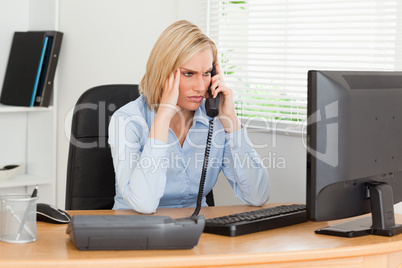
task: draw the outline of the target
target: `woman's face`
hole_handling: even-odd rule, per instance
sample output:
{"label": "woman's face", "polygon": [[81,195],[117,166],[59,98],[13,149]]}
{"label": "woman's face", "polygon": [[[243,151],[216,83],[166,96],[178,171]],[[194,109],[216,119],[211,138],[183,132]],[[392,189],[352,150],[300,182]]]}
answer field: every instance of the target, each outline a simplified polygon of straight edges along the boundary
{"label": "woman's face", "polygon": [[198,109],[205,95],[211,80],[211,76],[210,72],[212,68],[213,60],[212,50],[208,48],[203,50],[194,56],[180,67],[180,73],[179,94],[178,101],[177,105],[183,109],[193,111]]}

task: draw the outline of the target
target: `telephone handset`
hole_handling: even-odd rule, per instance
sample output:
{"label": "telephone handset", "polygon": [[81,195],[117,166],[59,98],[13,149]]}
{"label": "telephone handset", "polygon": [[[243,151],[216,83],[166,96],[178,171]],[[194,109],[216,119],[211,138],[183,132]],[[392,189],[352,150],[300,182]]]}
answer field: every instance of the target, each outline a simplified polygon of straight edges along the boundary
{"label": "telephone handset", "polygon": [[[208,92],[210,97],[206,99],[205,104],[206,114],[210,117],[216,117],[219,113],[220,96],[220,92],[215,98],[212,97],[211,86],[212,83],[211,83],[208,88]],[[211,71],[211,77],[212,77],[217,74],[215,67],[213,67]]]}

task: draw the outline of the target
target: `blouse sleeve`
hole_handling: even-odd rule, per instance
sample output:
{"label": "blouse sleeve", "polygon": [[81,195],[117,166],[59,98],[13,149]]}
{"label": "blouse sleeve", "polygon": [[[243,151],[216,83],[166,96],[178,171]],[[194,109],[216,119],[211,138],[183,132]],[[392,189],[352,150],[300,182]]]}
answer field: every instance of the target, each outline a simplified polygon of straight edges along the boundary
{"label": "blouse sleeve", "polygon": [[223,171],[234,191],[236,197],[248,205],[256,206],[260,206],[267,202],[269,198],[270,183],[268,171],[263,165],[261,158],[252,146],[246,131],[243,127],[239,130],[232,133],[226,133],[226,140],[223,159]]}
{"label": "blouse sleeve", "polygon": [[155,212],[159,204],[160,199],[163,195],[166,183],[166,169],[161,168],[160,164],[162,159],[168,155],[168,145],[156,139],[148,138],[149,127],[144,120],[138,120],[128,119],[121,116],[113,115],[109,127],[109,142],[115,170],[117,187],[127,204],[136,211],[147,214]]}

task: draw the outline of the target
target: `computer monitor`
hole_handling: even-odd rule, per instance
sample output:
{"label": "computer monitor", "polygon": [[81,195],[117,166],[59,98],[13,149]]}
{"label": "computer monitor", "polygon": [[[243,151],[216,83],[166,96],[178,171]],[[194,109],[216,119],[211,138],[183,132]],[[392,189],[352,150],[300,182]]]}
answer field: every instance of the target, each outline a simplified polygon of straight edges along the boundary
{"label": "computer monitor", "polygon": [[350,237],[371,234],[391,236],[402,232],[402,226],[395,224],[393,205],[402,201],[402,72],[338,71],[308,71],[307,165],[307,218],[313,221],[324,221],[347,218],[372,212],[371,216],[318,230],[317,233]]}

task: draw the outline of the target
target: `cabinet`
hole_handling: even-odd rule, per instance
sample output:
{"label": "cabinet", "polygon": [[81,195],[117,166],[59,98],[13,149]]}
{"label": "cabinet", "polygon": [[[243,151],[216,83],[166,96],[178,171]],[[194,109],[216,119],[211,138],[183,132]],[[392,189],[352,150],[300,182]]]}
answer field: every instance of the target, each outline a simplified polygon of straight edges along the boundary
{"label": "cabinet", "polygon": [[[38,202],[49,203],[54,205],[56,200],[56,120],[57,116],[56,101],[57,86],[54,84],[50,107],[22,107],[8,106],[0,104],[0,168],[7,164],[24,163],[24,169],[19,175],[9,180],[0,181],[0,194],[13,193],[31,193],[36,184],[39,184],[38,197]],[[26,0],[1,0],[0,5],[0,16],[1,20],[0,27],[0,92],[1,92],[13,35],[15,31],[57,30],[57,18],[59,1],[49,0],[34,1]]]}
{"label": "cabinet", "polygon": [[56,183],[56,111],[54,105],[47,107],[23,107],[0,105],[0,166],[11,164],[18,164],[22,163],[24,167],[22,172],[12,179],[0,181],[0,194],[13,193],[20,193],[31,192],[35,185],[39,185],[38,202],[43,202],[53,204],[55,203]]}

